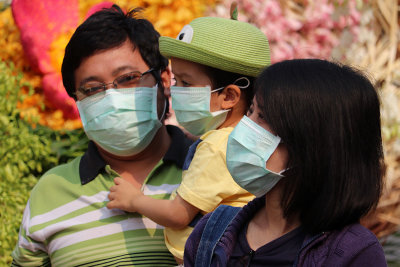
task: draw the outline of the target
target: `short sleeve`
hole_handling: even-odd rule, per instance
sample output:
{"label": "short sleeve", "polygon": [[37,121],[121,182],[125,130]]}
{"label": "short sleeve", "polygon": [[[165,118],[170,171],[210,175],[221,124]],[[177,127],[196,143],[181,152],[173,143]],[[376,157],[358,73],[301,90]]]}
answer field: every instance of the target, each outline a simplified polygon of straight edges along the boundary
{"label": "short sleeve", "polygon": [[35,240],[29,236],[30,214],[30,202],[28,201],[24,211],[23,219],[21,224],[19,234],[18,241],[12,253],[13,262],[12,262],[11,266],[51,266],[50,258],[46,251],[45,245],[40,241]]}
{"label": "short sleeve", "polygon": [[203,141],[198,144],[194,155],[188,169],[183,172],[182,182],[177,191],[180,196],[186,201],[194,206],[207,213],[213,211],[218,205],[223,204],[241,207],[255,197],[243,189],[234,181],[227,168],[226,163],[226,147],[228,138],[230,131],[225,131],[217,130],[211,135],[206,136]]}

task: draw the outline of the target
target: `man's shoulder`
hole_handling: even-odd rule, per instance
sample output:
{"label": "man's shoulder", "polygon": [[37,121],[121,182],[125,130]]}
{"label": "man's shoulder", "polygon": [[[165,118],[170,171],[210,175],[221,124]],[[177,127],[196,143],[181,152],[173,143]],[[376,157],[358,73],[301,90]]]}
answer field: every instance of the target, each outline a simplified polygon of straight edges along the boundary
{"label": "man's shoulder", "polygon": [[35,216],[49,211],[65,203],[67,203],[76,199],[78,190],[81,185],[79,174],[79,163],[81,157],[78,157],[69,162],[55,167],[49,170],[41,177],[33,188],[30,193],[29,204],[31,216]]}
{"label": "man's shoulder", "polygon": [[69,183],[74,183],[80,182],[79,170],[79,166],[80,160],[82,156],[80,156],[67,163],[61,164],[57,166],[52,168],[42,175],[39,179],[32,192],[44,190],[47,190],[50,185],[60,183],[61,181],[65,181]]}
{"label": "man's shoulder", "polygon": [[44,177],[45,178],[48,176],[54,175],[59,176],[70,176],[77,173],[75,172],[79,170],[79,164],[82,157],[83,156],[79,156],[66,163],[61,164],[50,169],[45,173],[43,175],[40,179],[41,181]]}

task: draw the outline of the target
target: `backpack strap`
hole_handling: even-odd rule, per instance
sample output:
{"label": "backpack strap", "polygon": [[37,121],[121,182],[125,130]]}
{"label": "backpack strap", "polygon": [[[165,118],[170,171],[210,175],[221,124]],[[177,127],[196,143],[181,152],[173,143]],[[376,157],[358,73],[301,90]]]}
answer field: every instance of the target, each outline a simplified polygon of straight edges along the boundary
{"label": "backpack strap", "polygon": [[199,244],[195,261],[195,267],[210,267],[211,261],[215,247],[230,223],[237,214],[241,208],[224,205],[219,205],[217,209],[213,211],[206,224],[201,237]]}

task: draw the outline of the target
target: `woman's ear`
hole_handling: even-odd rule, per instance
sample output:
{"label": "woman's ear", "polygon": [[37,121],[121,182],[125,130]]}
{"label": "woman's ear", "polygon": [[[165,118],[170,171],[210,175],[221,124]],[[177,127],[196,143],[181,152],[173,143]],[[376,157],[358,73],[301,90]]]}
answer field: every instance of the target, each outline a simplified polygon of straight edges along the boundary
{"label": "woman's ear", "polygon": [[168,67],[166,67],[164,71],[161,72],[161,81],[163,85],[164,89],[164,94],[166,97],[170,97],[170,89],[171,85],[172,73],[169,65]]}
{"label": "woman's ear", "polygon": [[241,95],[241,91],[239,87],[235,85],[231,84],[224,88],[224,89],[222,93],[221,94],[223,97],[223,99],[221,104],[221,108],[224,109],[231,109],[240,101]]}

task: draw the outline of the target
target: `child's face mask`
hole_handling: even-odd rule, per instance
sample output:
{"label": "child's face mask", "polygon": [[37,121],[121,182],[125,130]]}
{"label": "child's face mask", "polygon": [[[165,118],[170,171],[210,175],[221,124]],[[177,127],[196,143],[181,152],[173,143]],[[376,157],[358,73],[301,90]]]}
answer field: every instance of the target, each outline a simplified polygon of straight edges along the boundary
{"label": "child's face mask", "polygon": [[212,112],[210,112],[210,104],[211,94],[225,88],[222,87],[211,91],[210,86],[202,87],[180,87],[174,86],[171,87],[172,109],[174,110],[178,123],[193,135],[199,136],[210,130],[217,129],[225,120],[229,109]]}
{"label": "child's face mask", "polygon": [[[230,109],[222,110],[211,112],[210,107],[211,94],[224,89],[226,87],[222,87],[212,90],[210,86],[200,87],[183,87],[173,86],[171,88],[172,108],[175,112],[178,123],[192,134],[199,136],[210,130],[215,130],[224,122]],[[249,88],[250,82],[246,77],[241,77],[236,80],[233,83],[241,89]],[[242,80],[246,82],[243,86],[235,84]]]}

